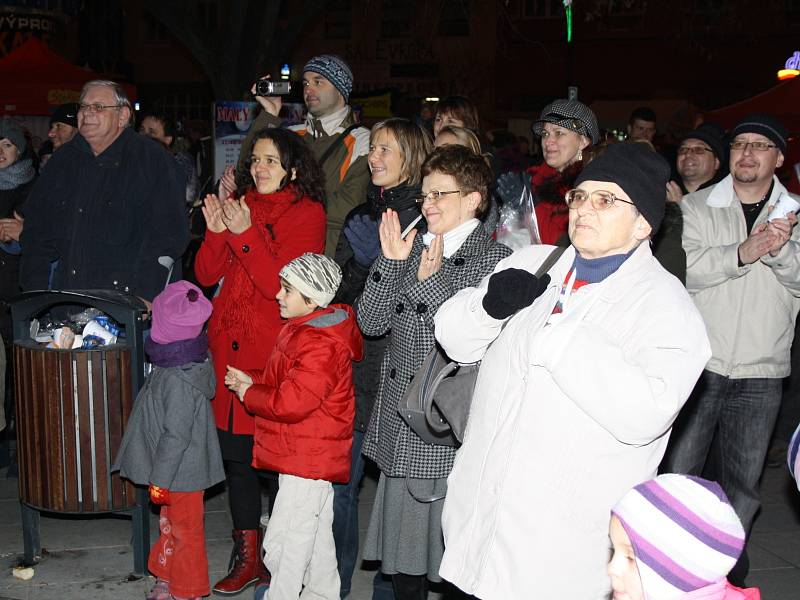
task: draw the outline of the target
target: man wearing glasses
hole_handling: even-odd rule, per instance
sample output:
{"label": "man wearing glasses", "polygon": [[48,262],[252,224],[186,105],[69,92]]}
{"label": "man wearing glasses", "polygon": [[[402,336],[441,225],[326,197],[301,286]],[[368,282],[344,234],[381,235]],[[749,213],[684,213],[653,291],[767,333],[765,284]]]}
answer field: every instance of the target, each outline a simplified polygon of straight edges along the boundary
{"label": "man wearing glasses", "polygon": [[710,123],[704,123],[694,130],[688,133],[682,141],[677,151],[676,169],[678,174],[677,181],[670,181],[667,185],[667,200],[673,202],[679,202],[685,194],[691,193],[717,183],[723,177],[725,170],[720,169],[726,158],[724,143],[724,130],[720,127]]}
{"label": "man wearing glasses", "polygon": [[670,428],[711,353],[702,319],[683,286],[652,255],[649,237],[662,223],[669,168],[665,160],[642,143],[614,144],[586,166],[567,195],[570,245],[544,276],[535,275],[554,247],[537,245],[523,248],[501,262],[478,287],[464,289],[442,305],[435,317],[437,339],[452,360],[467,363],[482,360],[464,441],[449,477],[442,521],[446,547],[439,574],[468,593],[485,600],[520,598],[606,599],[611,591],[606,569],[608,558],[608,521],[610,508],[630,487],[654,475],[665,450]]}
{"label": "man wearing glasses", "polygon": [[134,132],[132,107],[122,87],[112,81],[96,80],[87,83],[82,90],[77,117],[78,135],[54,154],[36,183],[23,210],[25,219],[20,241],[22,248],[20,283],[23,289],[118,289],[150,301],[164,286],[169,273],[165,264],[180,257],[188,242],[188,227],[185,216],[182,178],[173,159],[158,146]]}
{"label": "man wearing glasses", "polygon": [[[748,533],[760,504],[759,480],[781,401],[782,379],[790,373],[790,349],[794,335],[794,322],[800,306],[800,240],[795,212],[783,210],[788,192],[773,173],[783,163],[787,145],[787,131],[777,119],[765,114],[749,115],[730,132],[730,174],[715,185],[684,197],[682,204],[684,217],[683,244],[687,257],[687,288],[705,321],[713,354],[675,427],[663,471],[700,475],[710,454],[715,457],[714,471]],[[742,587],[749,567],[746,552],[729,576],[731,582]]]}

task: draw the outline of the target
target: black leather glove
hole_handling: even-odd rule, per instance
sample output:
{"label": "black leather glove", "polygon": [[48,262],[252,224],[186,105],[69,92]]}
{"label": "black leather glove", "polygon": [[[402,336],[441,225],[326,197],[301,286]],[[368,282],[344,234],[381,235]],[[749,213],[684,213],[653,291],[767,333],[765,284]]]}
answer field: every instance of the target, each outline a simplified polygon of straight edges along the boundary
{"label": "black leather glove", "polygon": [[497,194],[502,201],[503,205],[516,206],[520,205],[523,190],[531,191],[531,177],[528,173],[522,172],[508,172],[501,175],[496,182],[496,188]]}
{"label": "black leather glove", "polygon": [[528,271],[522,269],[510,268],[494,273],[489,279],[487,291],[482,301],[482,305],[487,314],[496,319],[505,319],[519,310],[532,304],[547,288],[550,282],[550,276],[546,274],[539,278]]}

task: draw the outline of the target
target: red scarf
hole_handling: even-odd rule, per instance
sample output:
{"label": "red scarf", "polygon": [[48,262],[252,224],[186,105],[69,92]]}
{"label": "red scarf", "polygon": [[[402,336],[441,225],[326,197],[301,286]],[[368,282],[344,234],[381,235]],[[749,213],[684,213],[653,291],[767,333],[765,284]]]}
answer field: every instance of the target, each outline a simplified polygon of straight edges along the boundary
{"label": "red scarf", "polygon": [[[224,331],[230,336],[242,339],[254,340],[258,338],[260,328],[253,326],[255,320],[264,317],[256,314],[253,301],[254,296],[260,293],[256,288],[247,271],[232,252],[228,258],[229,264],[224,276],[223,291],[214,312],[217,316],[209,325],[212,336]],[[264,240],[270,250],[272,255],[276,257],[280,241],[275,238],[274,226],[292,206],[302,197],[294,186],[290,185],[282,190],[269,194],[260,194],[252,187],[244,197],[250,212],[252,226]]]}

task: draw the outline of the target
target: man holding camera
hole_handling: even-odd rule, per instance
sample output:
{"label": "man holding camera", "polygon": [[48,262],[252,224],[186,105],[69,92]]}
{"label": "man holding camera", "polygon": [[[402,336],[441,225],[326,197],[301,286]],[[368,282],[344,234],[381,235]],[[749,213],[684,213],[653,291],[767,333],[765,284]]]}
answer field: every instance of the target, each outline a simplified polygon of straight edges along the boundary
{"label": "man holding camera", "polygon": [[[369,148],[369,130],[356,124],[351,107],[347,104],[353,83],[352,73],[349,67],[340,57],[332,55],[320,55],[310,59],[303,69],[303,97],[308,110],[306,123],[289,128],[303,137],[320,163],[325,175],[325,184],[328,225],[325,254],[333,258],[345,218],[351,209],[365,201],[367,187],[370,177],[366,159]],[[281,96],[268,96],[257,94],[258,81],[251,90],[264,110],[255,120],[242,147],[249,148],[249,141],[254,134],[265,127],[276,127],[281,125],[279,114],[282,103]],[[238,169],[243,169],[245,161],[250,157],[240,156]]]}

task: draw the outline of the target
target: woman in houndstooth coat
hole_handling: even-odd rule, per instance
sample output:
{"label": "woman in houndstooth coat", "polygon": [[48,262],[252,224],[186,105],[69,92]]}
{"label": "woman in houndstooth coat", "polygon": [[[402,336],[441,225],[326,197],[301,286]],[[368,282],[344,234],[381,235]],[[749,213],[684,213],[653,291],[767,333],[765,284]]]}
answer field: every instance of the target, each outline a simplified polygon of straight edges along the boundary
{"label": "woman in houndstooth coat", "polygon": [[427,220],[428,233],[418,236],[414,230],[403,239],[397,214],[390,210],[384,213],[380,227],[381,255],[373,264],[363,292],[357,303],[358,322],[364,335],[375,336],[391,331],[389,347],[382,361],[380,387],[367,432],[363,452],[378,464],[381,474],[368,532],[364,555],[366,560],[381,560],[383,573],[391,575],[397,599],[426,597],[427,580],[440,581],[438,571],[443,551],[441,520],[442,501],[420,502],[417,498],[443,494],[455,455],[454,447],[427,445],[407,426],[398,413],[397,406],[411,380],[434,345],[434,317],[439,307],[459,290],[477,285],[511,250],[489,238],[479,220],[488,205],[488,187],[492,181],[492,172],[482,157],[461,146],[445,146],[434,151],[422,167],[423,214]]}

